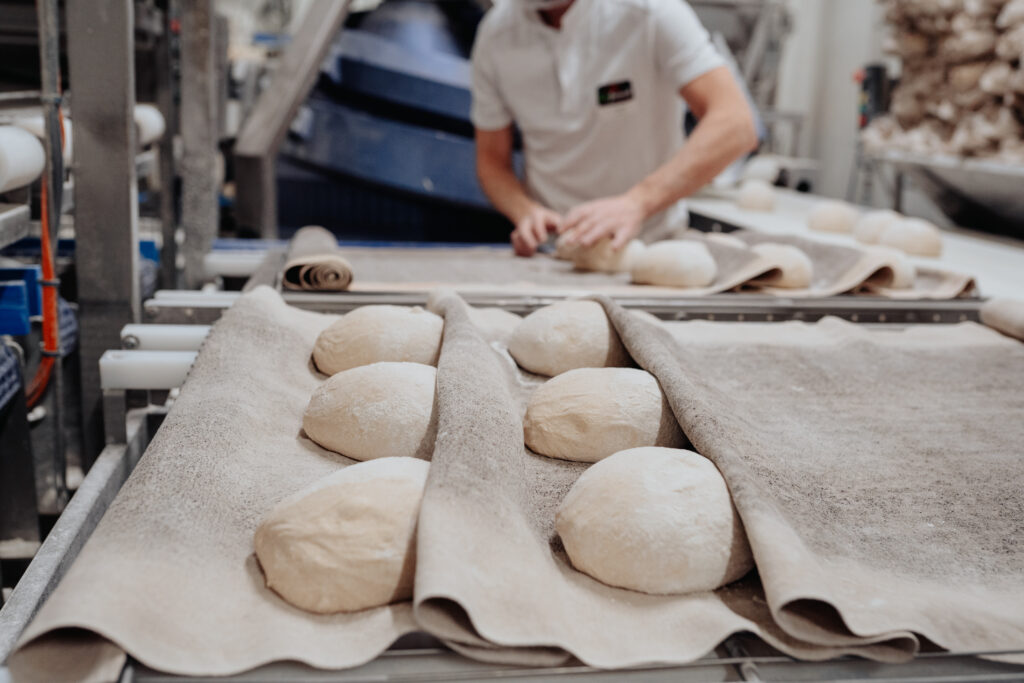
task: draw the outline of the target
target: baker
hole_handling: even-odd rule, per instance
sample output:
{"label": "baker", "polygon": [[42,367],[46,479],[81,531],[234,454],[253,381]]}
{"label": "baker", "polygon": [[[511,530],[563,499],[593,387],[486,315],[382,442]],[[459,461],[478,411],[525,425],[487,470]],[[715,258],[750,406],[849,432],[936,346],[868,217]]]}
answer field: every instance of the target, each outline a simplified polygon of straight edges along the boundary
{"label": "baker", "polygon": [[[499,0],[480,23],[472,56],[473,88],[472,120],[475,126],[478,179],[491,202],[515,225],[511,240],[517,255],[532,256],[551,234],[569,232],[568,240],[587,247],[608,236],[617,249],[638,236],[648,241],[664,237],[689,223],[684,200],[758,143],[753,117],[743,93],[690,6],[683,0]],[[525,159],[525,185],[513,169],[514,125],[521,133]],[[700,121],[684,145],[683,102]]]}

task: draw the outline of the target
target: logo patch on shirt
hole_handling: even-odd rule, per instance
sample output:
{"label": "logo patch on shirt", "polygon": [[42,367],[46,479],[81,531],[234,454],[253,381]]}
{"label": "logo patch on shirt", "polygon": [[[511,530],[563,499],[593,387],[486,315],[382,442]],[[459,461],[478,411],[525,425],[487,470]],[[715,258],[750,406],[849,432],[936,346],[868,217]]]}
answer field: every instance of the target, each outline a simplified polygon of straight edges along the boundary
{"label": "logo patch on shirt", "polygon": [[604,85],[598,88],[598,102],[599,106],[604,106],[624,102],[632,99],[633,95],[632,86],[629,80]]}

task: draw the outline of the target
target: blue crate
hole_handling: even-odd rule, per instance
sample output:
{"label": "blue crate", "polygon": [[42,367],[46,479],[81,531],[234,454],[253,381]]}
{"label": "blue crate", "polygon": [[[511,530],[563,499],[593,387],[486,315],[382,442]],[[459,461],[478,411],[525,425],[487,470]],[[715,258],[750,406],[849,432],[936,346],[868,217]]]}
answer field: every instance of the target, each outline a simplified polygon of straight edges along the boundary
{"label": "blue crate", "polygon": [[31,331],[30,318],[30,308],[27,284],[22,280],[0,282],[0,334],[19,336],[27,335]]}
{"label": "blue crate", "polygon": [[38,316],[42,314],[42,288],[40,284],[42,274],[40,266],[24,266],[17,267],[0,268],[0,281],[14,281],[21,280],[26,283],[29,305],[29,312],[31,316]]}

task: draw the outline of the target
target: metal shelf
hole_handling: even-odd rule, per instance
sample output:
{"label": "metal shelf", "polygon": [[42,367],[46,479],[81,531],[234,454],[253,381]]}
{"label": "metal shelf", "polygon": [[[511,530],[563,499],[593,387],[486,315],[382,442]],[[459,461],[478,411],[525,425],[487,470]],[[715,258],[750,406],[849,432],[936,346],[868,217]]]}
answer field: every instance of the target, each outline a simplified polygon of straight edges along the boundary
{"label": "metal shelf", "polygon": [[28,205],[16,204],[6,204],[0,203],[0,248],[4,247],[25,237],[31,232],[30,212]]}

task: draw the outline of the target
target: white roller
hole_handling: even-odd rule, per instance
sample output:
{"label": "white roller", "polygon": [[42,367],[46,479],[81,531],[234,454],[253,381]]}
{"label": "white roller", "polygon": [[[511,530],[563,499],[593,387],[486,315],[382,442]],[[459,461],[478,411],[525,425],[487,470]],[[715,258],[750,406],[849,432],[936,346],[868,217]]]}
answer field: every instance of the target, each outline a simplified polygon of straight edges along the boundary
{"label": "white roller", "polygon": [[111,350],[104,352],[99,362],[101,386],[102,390],[152,390],[171,389],[182,385],[197,355],[195,351],[128,351]]}
{"label": "white roller", "polygon": [[134,118],[137,128],[139,146],[145,146],[161,138],[166,130],[166,125],[164,117],[156,106],[151,104],[136,104],[134,112]]}
{"label": "white roller", "polygon": [[[45,139],[45,125],[42,113],[30,116],[24,117],[14,121],[14,125],[27,131],[36,137],[41,141]],[[66,115],[63,119],[64,136],[63,147],[63,158],[65,166],[72,164],[73,151],[72,122]]]}
{"label": "white roller", "polygon": [[123,343],[128,341],[131,350],[150,351],[198,351],[210,330],[210,326],[204,325],[135,324],[124,325],[121,331],[121,338]]}
{"label": "white roller", "polygon": [[39,140],[23,129],[13,126],[0,126],[0,193],[29,185],[41,175],[45,167],[45,150]]}

